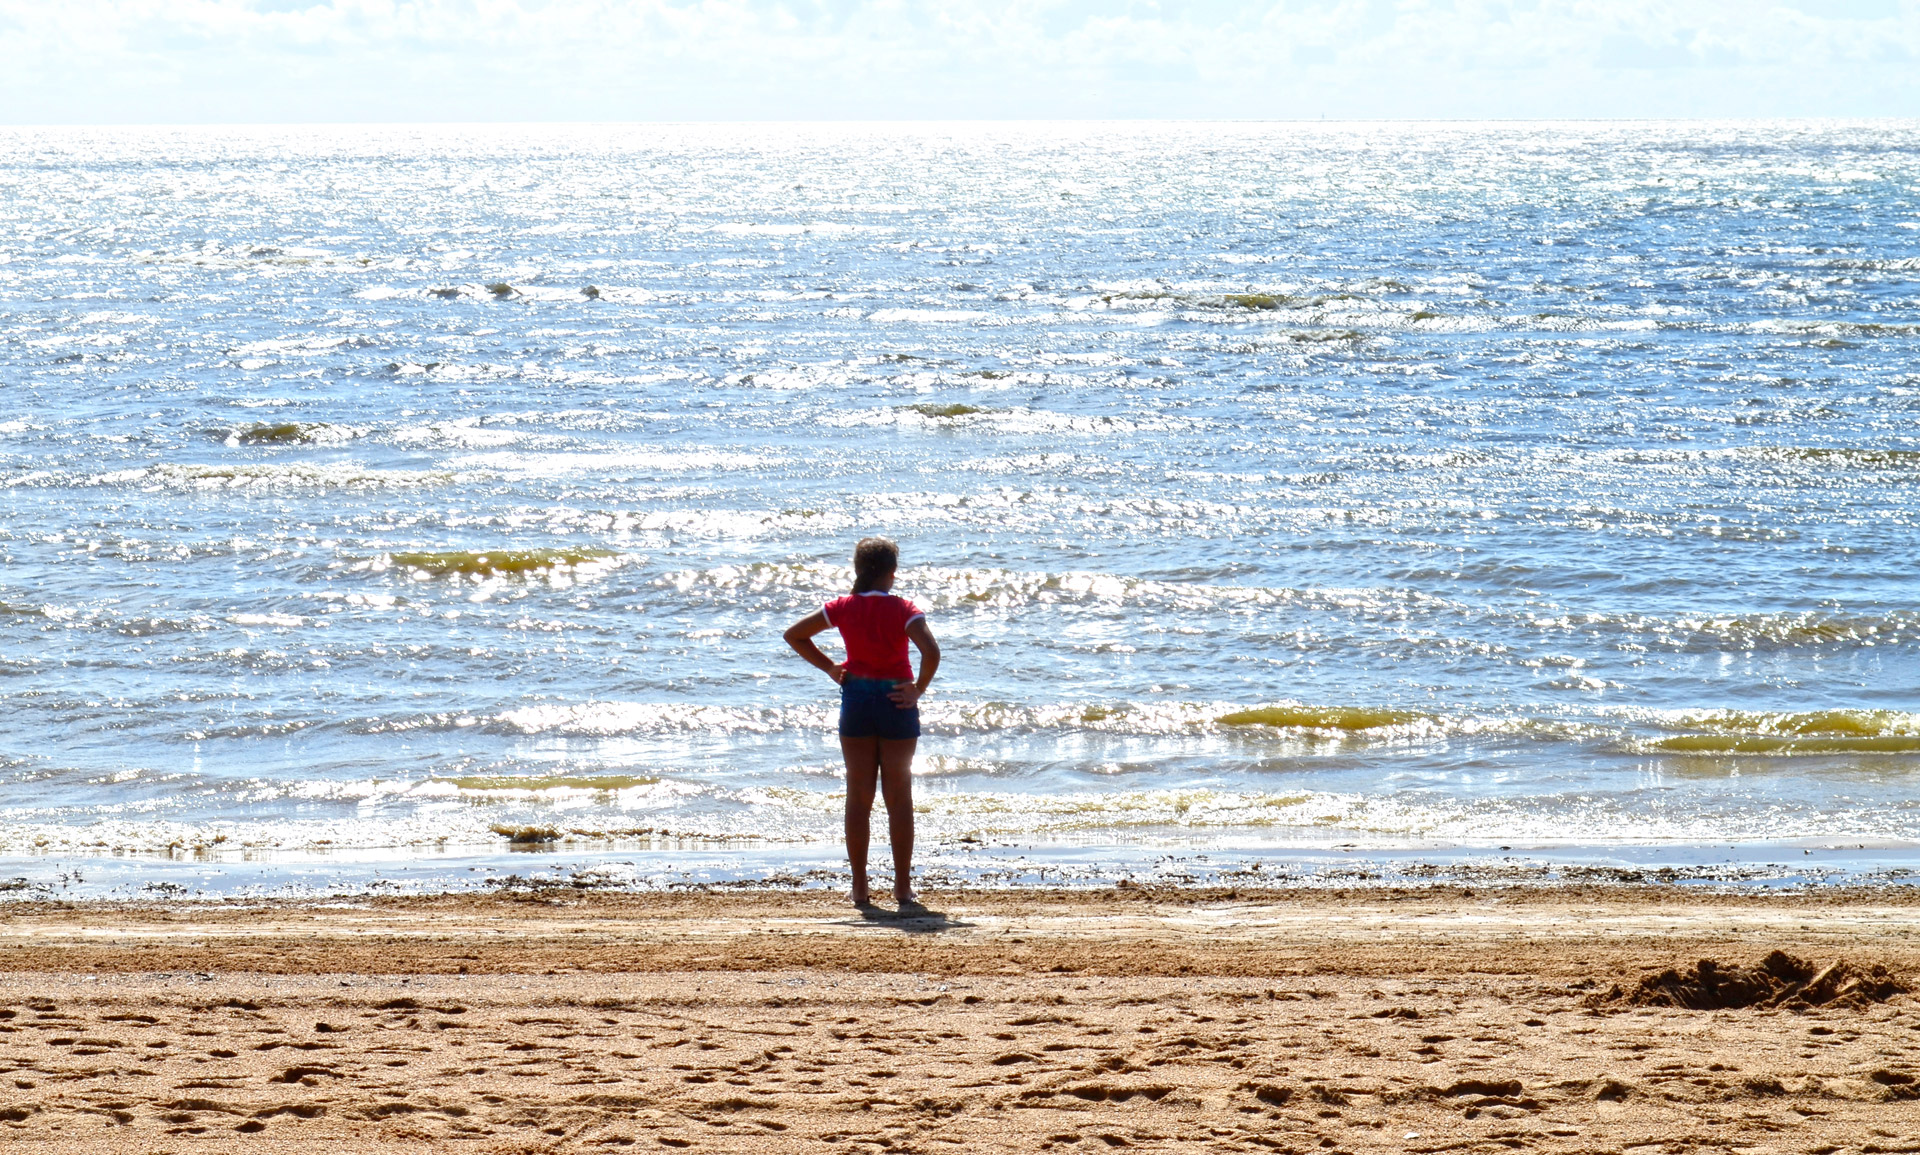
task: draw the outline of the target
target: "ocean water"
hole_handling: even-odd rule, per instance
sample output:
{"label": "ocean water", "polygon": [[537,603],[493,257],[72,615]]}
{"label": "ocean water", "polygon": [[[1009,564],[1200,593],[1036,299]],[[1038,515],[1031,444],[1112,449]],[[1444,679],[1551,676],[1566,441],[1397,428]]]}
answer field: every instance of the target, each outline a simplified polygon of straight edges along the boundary
{"label": "ocean water", "polygon": [[0,872],[40,888],[96,876],[124,889],[403,877],[428,888],[564,864],[636,879],[833,878],[841,800],[832,685],[784,650],[780,630],[847,587],[852,541],[873,532],[902,542],[901,591],[925,608],[946,652],[916,770],[921,845],[939,879],[1284,869],[1287,862],[1652,862],[1735,871],[1838,853],[1892,872],[1920,842],[1920,427],[1920,124],[1762,123],[865,125],[0,131],[0,782]]}

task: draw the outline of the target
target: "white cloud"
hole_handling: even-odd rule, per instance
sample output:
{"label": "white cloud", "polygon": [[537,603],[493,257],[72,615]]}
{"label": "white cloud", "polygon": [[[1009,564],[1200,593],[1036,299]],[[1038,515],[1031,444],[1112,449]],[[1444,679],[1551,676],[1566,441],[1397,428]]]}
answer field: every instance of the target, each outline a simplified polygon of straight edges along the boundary
{"label": "white cloud", "polygon": [[1171,0],[1100,4],[1060,0],[227,0],[0,0],[0,58],[11,62],[6,120],[46,122],[1172,116],[1187,117],[1920,115],[1920,0],[1271,0],[1265,3]]}

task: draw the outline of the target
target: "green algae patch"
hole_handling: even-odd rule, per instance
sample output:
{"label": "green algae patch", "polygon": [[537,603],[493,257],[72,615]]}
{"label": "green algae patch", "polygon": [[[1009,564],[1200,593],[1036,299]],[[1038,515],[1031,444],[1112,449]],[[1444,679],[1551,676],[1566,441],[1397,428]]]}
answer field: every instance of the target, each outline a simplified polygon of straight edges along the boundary
{"label": "green algae patch", "polygon": [[1423,715],[1408,711],[1355,707],[1297,707],[1275,706],[1256,708],[1229,713],[1216,719],[1219,724],[1229,726],[1263,726],[1275,728],[1337,730],[1356,732],[1402,725],[1421,719]]}
{"label": "green algae patch", "polygon": [[561,549],[397,552],[387,555],[392,565],[436,576],[448,575],[469,576],[515,576],[550,570],[579,567],[604,562],[618,556],[616,551],[589,548],[585,549]]}
{"label": "green algae patch", "polygon": [[1850,736],[1828,735],[1801,737],[1766,735],[1699,734],[1678,736],[1657,740],[1647,744],[1653,750],[1676,753],[1715,755],[1807,755],[1873,753],[1902,754],[1920,752],[1920,735],[1894,735]]}
{"label": "green algae patch", "polygon": [[1283,302],[1280,297],[1267,294],[1227,294],[1222,298],[1232,305],[1251,310],[1272,311],[1280,309]]}
{"label": "green algae patch", "polygon": [[1920,738],[1920,721],[1915,715],[1900,711],[1834,709],[1794,713],[1767,713],[1743,711],[1724,711],[1683,718],[1679,724],[1687,728],[1744,735],[1873,737],[1894,735]]}
{"label": "green algae patch", "polygon": [[1920,719],[1900,711],[1841,709],[1777,714],[1728,711],[1679,719],[1678,726],[1702,732],[1679,734],[1646,742],[1643,748],[1663,752],[1706,755],[1804,755],[1920,752]]}
{"label": "green algae patch", "polygon": [[904,410],[909,410],[930,418],[941,419],[948,419],[991,412],[991,409],[960,403],[955,403],[942,405],[930,403],[920,403],[898,407]]}

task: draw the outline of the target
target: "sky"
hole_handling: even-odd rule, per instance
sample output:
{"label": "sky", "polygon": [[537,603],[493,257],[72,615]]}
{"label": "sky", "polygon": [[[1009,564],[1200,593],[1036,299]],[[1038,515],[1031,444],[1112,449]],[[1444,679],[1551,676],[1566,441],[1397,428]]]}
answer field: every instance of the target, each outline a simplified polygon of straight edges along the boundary
{"label": "sky", "polygon": [[1920,0],[1116,0],[153,0],[0,0],[0,59],[8,63],[0,124],[929,119],[1231,118],[1920,117]]}

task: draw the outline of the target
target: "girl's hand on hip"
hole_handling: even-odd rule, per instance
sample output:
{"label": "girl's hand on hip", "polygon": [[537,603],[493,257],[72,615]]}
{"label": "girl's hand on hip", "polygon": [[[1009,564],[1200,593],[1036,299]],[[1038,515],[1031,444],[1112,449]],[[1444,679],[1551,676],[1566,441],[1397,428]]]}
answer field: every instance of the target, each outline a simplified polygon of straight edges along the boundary
{"label": "girl's hand on hip", "polygon": [[844,663],[838,663],[831,666],[827,671],[830,678],[834,681],[836,685],[843,685],[847,675],[846,671],[846,667]]}
{"label": "girl's hand on hip", "polygon": [[912,681],[901,681],[895,683],[894,688],[890,691],[889,696],[897,708],[904,709],[914,708],[923,691]]}

